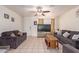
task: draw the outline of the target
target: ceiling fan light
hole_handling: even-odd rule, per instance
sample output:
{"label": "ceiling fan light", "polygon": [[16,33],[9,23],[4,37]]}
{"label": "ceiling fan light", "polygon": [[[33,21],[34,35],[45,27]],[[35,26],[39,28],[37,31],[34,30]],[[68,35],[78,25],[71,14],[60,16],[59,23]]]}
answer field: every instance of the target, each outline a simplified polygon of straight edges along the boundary
{"label": "ceiling fan light", "polygon": [[51,12],[49,11],[44,11],[43,12],[42,7],[38,6],[40,7],[37,7],[37,10],[35,16],[45,16],[44,12],[45,13]]}
{"label": "ceiling fan light", "polygon": [[38,14],[39,13],[42,13],[42,9],[37,9]]}
{"label": "ceiling fan light", "polygon": [[44,15],[46,14],[42,13],[43,16],[46,16]]}

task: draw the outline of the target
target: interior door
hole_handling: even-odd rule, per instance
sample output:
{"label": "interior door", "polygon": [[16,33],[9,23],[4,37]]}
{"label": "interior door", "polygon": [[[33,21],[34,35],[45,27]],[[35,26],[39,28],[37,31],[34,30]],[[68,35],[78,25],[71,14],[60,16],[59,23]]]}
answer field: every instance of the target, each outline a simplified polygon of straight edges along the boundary
{"label": "interior door", "polygon": [[24,21],[24,31],[27,32],[27,36],[32,36],[32,22],[30,18],[26,19]]}

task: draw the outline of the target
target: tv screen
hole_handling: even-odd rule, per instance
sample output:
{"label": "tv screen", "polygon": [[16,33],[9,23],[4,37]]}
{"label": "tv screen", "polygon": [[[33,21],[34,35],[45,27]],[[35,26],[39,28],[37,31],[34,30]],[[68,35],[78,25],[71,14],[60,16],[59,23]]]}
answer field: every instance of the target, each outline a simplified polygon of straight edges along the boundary
{"label": "tv screen", "polygon": [[38,32],[50,32],[51,30],[51,25],[49,24],[38,24],[38,26],[37,27],[39,28],[37,28]]}

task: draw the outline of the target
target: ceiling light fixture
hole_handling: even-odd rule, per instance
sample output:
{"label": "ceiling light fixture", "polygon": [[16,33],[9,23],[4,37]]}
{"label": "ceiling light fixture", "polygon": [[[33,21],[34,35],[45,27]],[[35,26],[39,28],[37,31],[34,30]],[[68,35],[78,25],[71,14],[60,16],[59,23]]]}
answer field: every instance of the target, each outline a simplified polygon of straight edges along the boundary
{"label": "ceiling light fixture", "polygon": [[36,12],[35,16],[45,16],[45,15],[42,9],[43,9],[43,8],[39,6],[35,9],[37,9]]}

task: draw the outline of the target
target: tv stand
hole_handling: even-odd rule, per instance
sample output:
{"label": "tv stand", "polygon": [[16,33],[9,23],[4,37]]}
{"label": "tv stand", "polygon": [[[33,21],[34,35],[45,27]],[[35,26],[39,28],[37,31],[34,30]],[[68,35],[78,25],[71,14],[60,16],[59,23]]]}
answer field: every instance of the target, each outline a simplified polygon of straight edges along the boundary
{"label": "tv stand", "polygon": [[47,34],[51,32],[37,32],[37,37],[40,38],[44,38],[46,35]]}

